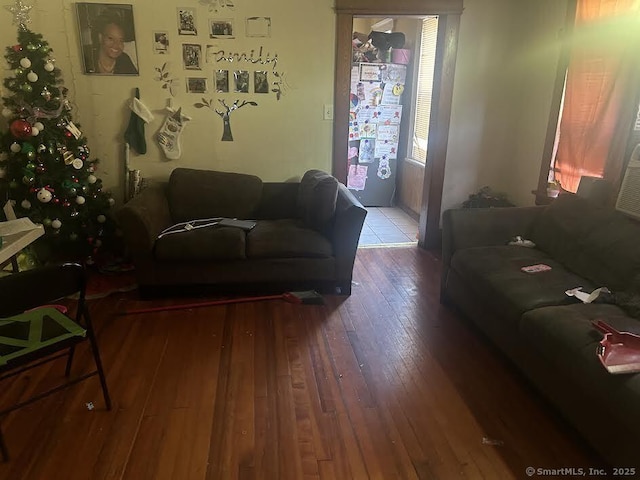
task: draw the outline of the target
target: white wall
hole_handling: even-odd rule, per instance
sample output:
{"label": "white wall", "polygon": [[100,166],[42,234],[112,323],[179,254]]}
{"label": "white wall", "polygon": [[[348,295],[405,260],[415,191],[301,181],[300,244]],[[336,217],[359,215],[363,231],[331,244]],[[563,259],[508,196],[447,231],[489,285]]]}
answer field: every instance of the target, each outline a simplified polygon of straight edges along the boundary
{"label": "white wall", "polygon": [[[237,1],[235,11],[212,14],[196,0],[175,1],[133,0],[140,70],[139,77],[107,77],[83,75],[74,3],[69,0],[33,0],[32,29],[43,34],[52,46],[74,108],[74,119],[81,123],[94,157],[102,159],[99,174],[116,199],[121,199],[124,165],[122,136],[129,120],[128,102],[135,87],[140,87],[143,101],[157,117],[146,129],[148,153],[143,156],[132,155],[131,166],[150,178],[166,178],[173,168],[181,166],[253,173],[270,182],[300,176],[307,168],[331,169],[332,123],[322,119],[322,104],[333,102],[335,39],[335,17],[332,0],[274,0],[270,3]],[[518,204],[532,204],[542,153],[558,53],[558,30],[562,27],[567,0],[466,0],[461,24],[443,202],[443,209],[458,205],[485,184],[505,193]],[[177,36],[176,7],[197,7],[200,34],[197,43],[212,43],[207,34],[208,17],[234,18],[238,34],[234,40],[220,40],[215,43],[228,50],[245,51],[263,46],[265,51],[278,52],[278,68],[285,72],[291,87],[279,102],[274,95],[224,95],[231,101],[240,97],[258,101],[259,107],[246,107],[232,114],[231,121],[235,142],[221,142],[222,122],[212,111],[192,107],[201,96],[184,92],[184,79],[189,73],[182,68],[180,43],[193,43],[194,37]],[[154,68],[169,59],[172,73],[183,81],[174,102],[194,118],[184,127],[182,159],[167,162],[153,139],[164,118],[163,110],[169,97],[154,78]],[[273,22],[271,39],[245,38],[243,27],[246,16],[270,16]],[[172,52],[168,57],[151,54],[153,30],[169,30]],[[14,45],[17,33],[6,10],[0,11],[0,46]],[[214,67],[208,64],[203,72],[211,79]],[[211,92],[208,98],[219,98]],[[0,76],[12,74],[4,70]]]}
{"label": "white wall", "polygon": [[566,4],[565,0],[541,0],[534,2],[523,0],[466,0],[461,21],[443,199],[443,209],[459,206],[469,195],[486,185],[497,191],[506,193],[513,202],[520,205],[531,205],[535,201],[531,191],[536,188],[543,148],[559,51],[558,30],[563,26]]}
{"label": "white wall", "polygon": [[[84,75],[82,71],[75,4],[69,0],[26,0],[26,4],[33,4],[31,30],[43,34],[53,49],[57,66],[61,68],[73,107],[73,118],[82,128],[93,156],[101,160],[99,174],[107,187],[112,189],[116,199],[120,199],[124,177],[123,135],[129,119],[127,105],[135,87],[140,87],[142,100],[155,114],[155,120],[146,127],[148,151],[143,157],[132,153],[131,167],[142,170],[143,177],[166,178],[172,169],[180,166],[252,173],[268,181],[277,181],[300,176],[309,168],[331,169],[332,123],[323,119],[323,104],[333,102],[335,35],[335,17],[332,0],[278,0],[270,3],[238,1],[234,10],[222,9],[217,15],[195,0],[175,1],[133,0],[140,75],[132,77]],[[289,87],[279,102],[273,94],[217,94],[211,90],[207,98],[224,98],[231,104],[236,98],[258,101],[258,107],[247,106],[233,113],[231,119],[234,142],[222,142],[222,120],[211,110],[192,107],[203,96],[185,93],[185,76],[207,76],[211,87],[214,68],[254,70],[268,69],[245,63],[206,65],[202,72],[185,71],[182,66],[181,43],[215,44],[226,50],[245,52],[264,46],[264,52],[278,53],[277,70],[285,72]],[[194,119],[186,125],[182,138],[182,158],[167,162],[153,137],[162,125],[165,107],[170,96],[154,78],[156,67],[169,60],[173,76],[182,79],[174,103]],[[198,36],[178,36],[177,31],[177,10],[178,6],[198,8]],[[209,18],[234,18],[237,35],[235,39],[211,40],[208,36],[208,22]],[[244,32],[245,17],[268,16],[272,19],[271,38],[247,38]],[[16,44],[17,33],[10,14],[4,8],[0,13],[0,46]],[[152,34],[153,30],[166,30],[170,32],[171,55],[152,54]],[[2,78],[12,73],[5,70],[0,73]]]}

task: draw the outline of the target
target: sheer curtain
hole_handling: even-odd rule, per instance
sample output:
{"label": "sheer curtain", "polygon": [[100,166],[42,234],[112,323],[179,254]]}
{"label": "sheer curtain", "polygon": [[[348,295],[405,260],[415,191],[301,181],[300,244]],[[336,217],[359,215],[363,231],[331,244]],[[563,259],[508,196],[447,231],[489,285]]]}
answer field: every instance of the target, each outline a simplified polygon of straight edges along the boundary
{"label": "sheer curtain", "polygon": [[640,64],[640,0],[578,0],[574,32],[567,75],[563,110],[560,123],[558,145],[554,166],[555,176],[565,190],[576,192],[581,176],[604,177],[613,184],[618,184],[624,165],[624,156],[627,140],[634,120],[640,82],[639,68]]}

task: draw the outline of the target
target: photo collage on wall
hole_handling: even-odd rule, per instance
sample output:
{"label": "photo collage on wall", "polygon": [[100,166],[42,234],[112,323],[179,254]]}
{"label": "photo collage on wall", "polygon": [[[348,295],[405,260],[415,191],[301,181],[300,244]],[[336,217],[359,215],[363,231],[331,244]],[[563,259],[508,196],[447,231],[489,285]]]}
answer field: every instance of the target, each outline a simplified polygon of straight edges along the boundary
{"label": "photo collage on wall", "polygon": [[[233,8],[227,2],[224,12],[219,4],[215,16],[209,14],[199,16],[202,12],[196,7],[176,7],[176,28],[177,38],[172,36],[170,30],[153,30],[153,53],[157,55],[167,55],[173,53],[173,49],[177,48],[181,55],[182,70],[184,71],[186,92],[200,95],[210,93],[264,94],[275,93],[279,101],[282,91],[284,73],[276,71],[278,58],[277,53],[266,52],[262,45],[247,51],[239,51],[235,49],[233,40],[239,38],[243,35],[248,38],[267,38],[271,36],[271,17],[248,17],[240,21],[231,15]],[[173,87],[178,80],[174,78],[169,80],[168,68],[166,64],[156,69],[159,80]],[[198,42],[205,34],[208,41]],[[174,41],[179,41],[181,45],[174,46]],[[170,89],[171,94],[175,93],[175,87]]]}

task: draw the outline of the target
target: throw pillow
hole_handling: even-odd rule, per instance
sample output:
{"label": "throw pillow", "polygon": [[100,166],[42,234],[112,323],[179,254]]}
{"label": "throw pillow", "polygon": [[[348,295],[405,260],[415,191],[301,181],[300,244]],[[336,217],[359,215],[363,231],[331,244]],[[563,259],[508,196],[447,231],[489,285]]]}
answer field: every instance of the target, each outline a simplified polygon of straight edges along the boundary
{"label": "throw pillow", "polygon": [[183,168],[175,168],[171,174],[168,186],[168,200],[173,222],[176,223],[199,219],[218,217],[249,219],[253,216],[262,196],[262,180],[257,176],[245,174]]}
{"label": "throw pillow", "polygon": [[309,170],[304,175],[300,182],[298,194],[298,212],[299,216],[307,226],[316,230],[322,233],[326,233],[331,226],[334,217],[337,199],[338,189],[339,188],[337,179],[327,173],[320,170]]}

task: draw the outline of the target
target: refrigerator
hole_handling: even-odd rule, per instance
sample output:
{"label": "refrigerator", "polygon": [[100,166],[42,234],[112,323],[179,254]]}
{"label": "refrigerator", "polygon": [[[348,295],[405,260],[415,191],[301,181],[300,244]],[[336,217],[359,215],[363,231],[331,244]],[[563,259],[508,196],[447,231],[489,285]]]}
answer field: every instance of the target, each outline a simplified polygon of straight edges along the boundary
{"label": "refrigerator", "polygon": [[360,63],[352,67],[351,75],[347,186],[364,206],[377,207],[385,207],[393,205],[397,181],[398,144],[402,119],[402,102],[407,72],[406,64],[384,63]]}

